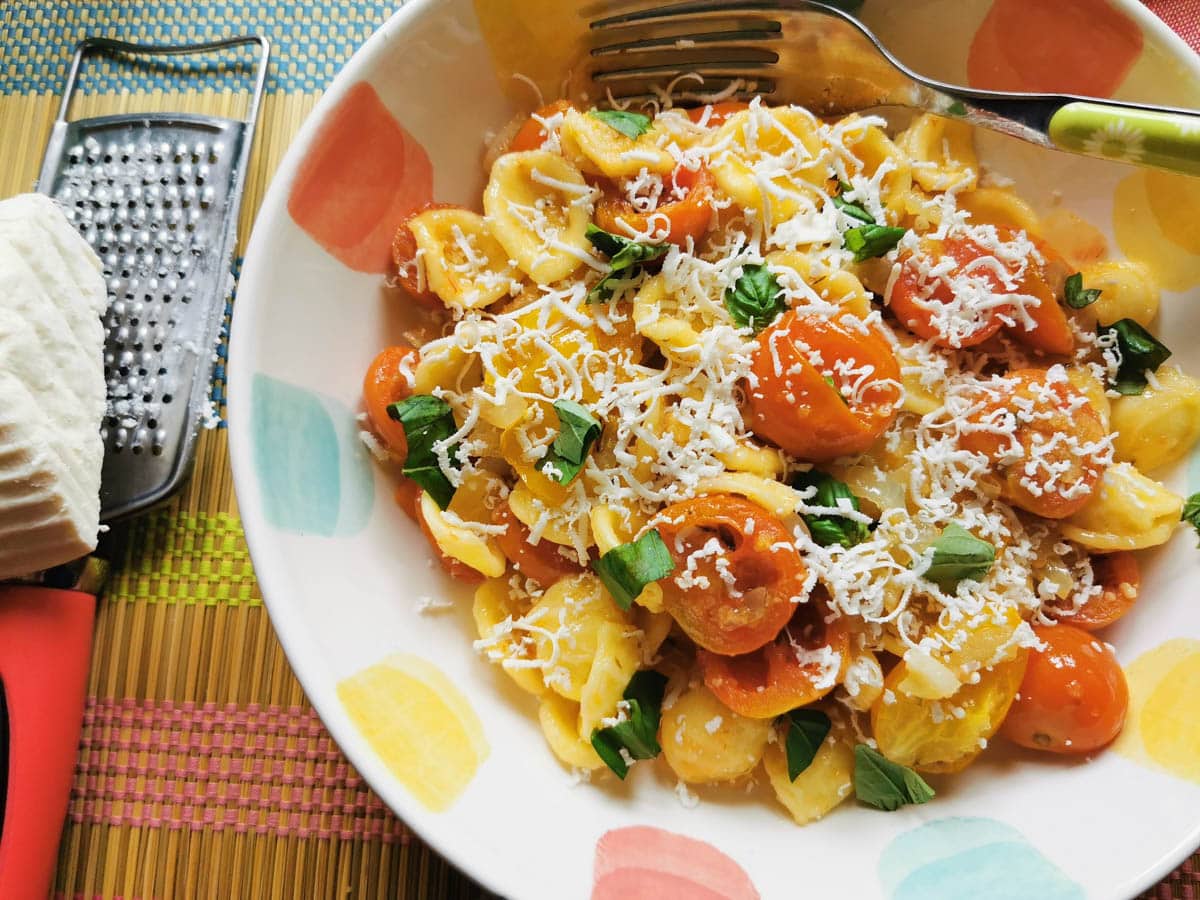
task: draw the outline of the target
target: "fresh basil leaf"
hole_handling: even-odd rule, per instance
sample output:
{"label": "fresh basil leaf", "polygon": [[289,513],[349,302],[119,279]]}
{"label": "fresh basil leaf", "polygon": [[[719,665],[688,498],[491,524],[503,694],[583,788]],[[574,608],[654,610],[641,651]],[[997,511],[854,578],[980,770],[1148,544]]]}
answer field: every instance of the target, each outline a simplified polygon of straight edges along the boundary
{"label": "fresh basil leaf", "polygon": [[591,736],[592,746],[608,767],[623,780],[628,772],[628,764],[621,752],[622,747],[631,759],[653,759],[662,751],[657,741],[657,733],[661,716],[661,707],[667,681],[665,676],[653,670],[643,670],[635,673],[624,691],[623,698],[629,706],[626,720],[615,725],[594,729]]}
{"label": "fresh basil leaf", "polygon": [[1188,523],[1200,534],[1200,491],[1189,496],[1184,505],[1181,516],[1181,521]]}
{"label": "fresh basil leaf", "polygon": [[858,744],[855,748],[854,786],[857,800],[884,811],[893,811],[906,804],[922,804],[935,797],[935,791],[913,770],[893,762],[865,744]]}
{"label": "fresh basil leaf", "polygon": [[[415,395],[388,406],[388,416],[401,423],[405,432],[408,452],[401,472],[422,487],[443,510],[447,508],[456,490],[447,477],[434,450],[434,444],[445,441],[457,432],[452,409],[444,400],[427,395]],[[450,465],[457,469],[461,466],[456,455],[458,444],[448,447]]]}
{"label": "fresh basil leaf", "polygon": [[959,117],[966,116],[968,111],[966,105],[961,101],[955,99],[946,109],[946,114],[950,116],[955,116]]}
{"label": "fresh basil leaf", "polygon": [[811,765],[821,745],[831,730],[831,722],[827,714],[819,710],[809,709],[797,709],[786,714],[788,725],[785,740],[785,747],[789,780],[793,781]]}
{"label": "fresh basil leaf", "polygon": [[594,108],[589,111],[589,115],[601,121],[632,140],[635,140],[650,130],[652,119],[648,116],[641,113],[624,110],[605,110]]}
{"label": "fresh basil leaf", "polygon": [[[855,546],[869,537],[869,527],[864,523],[844,516],[833,514],[802,514],[802,518],[807,526],[815,543],[823,547],[838,544],[845,547]],[[846,484],[825,473],[815,470],[793,474],[791,485],[796,489],[816,488],[816,494],[803,502],[813,506],[836,508],[842,505],[839,501],[847,501],[853,510],[860,511],[860,502]]]}
{"label": "fresh basil leaf", "polygon": [[843,182],[839,182],[839,192],[831,198],[834,206],[848,216],[869,225],[877,224],[875,219],[861,204],[848,201],[841,196],[851,190],[851,186]]}
{"label": "fresh basil leaf", "polygon": [[601,433],[601,423],[587,408],[571,400],[561,400],[552,404],[560,421],[560,431],[545,456],[536,467],[550,478],[562,484],[570,483],[579,473],[590,449]]}
{"label": "fresh basil leaf", "polygon": [[623,610],[628,610],[634,600],[647,585],[669,575],[675,569],[672,557],[657,530],[651,529],[633,542],[618,545],[591,562],[591,566],[598,575],[616,604]]}
{"label": "fresh basil leaf", "polygon": [[1102,326],[1098,329],[1100,336],[1115,332],[1117,349],[1120,355],[1120,363],[1115,380],[1111,386],[1123,395],[1141,394],[1147,385],[1145,374],[1146,370],[1154,371],[1172,355],[1170,350],[1134,320],[1125,317],[1109,326]]}
{"label": "fresh basil leaf", "polygon": [[788,308],[776,276],[763,264],[747,264],[734,284],[724,293],[724,303],[732,318],[738,325],[751,328],[756,333],[766,327]]}
{"label": "fresh basil leaf", "polygon": [[901,238],[906,234],[906,229],[895,227],[872,224],[850,229],[843,234],[844,247],[853,253],[855,262],[861,262],[871,258],[880,257],[896,247]]}
{"label": "fresh basil leaf", "polygon": [[587,298],[587,303],[608,302],[621,285],[617,282],[633,280],[642,274],[641,264],[662,257],[669,248],[667,244],[644,244],[604,230],[589,223],[585,235],[596,249],[610,258],[610,271],[590,289]]}
{"label": "fresh basil leaf", "polygon": [[1103,292],[1099,289],[1083,289],[1083,273],[1077,272],[1066,278],[1064,298],[1067,305],[1074,309],[1081,309],[1095,302]]}
{"label": "fresh basil leaf", "polygon": [[933,555],[930,567],[924,574],[925,578],[937,584],[945,590],[952,590],[959,581],[965,579],[981,581],[990,569],[995,559],[995,549],[991,544],[976,537],[956,523],[949,523],[933,543]]}

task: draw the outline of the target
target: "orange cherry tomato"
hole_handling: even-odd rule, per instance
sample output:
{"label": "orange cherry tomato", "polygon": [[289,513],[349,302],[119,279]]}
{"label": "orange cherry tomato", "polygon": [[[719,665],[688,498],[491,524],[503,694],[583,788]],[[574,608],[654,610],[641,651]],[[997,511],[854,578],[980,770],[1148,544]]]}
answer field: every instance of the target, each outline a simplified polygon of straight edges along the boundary
{"label": "orange cherry tomato", "polygon": [[[1065,311],[1057,300],[1068,272],[1066,263],[1054,249],[1038,238],[1029,236],[1044,259],[1042,263],[1030,260],[1017,293],[1039,298],[1040,303],[1035,307],[1026,307],[1026,311],[1033,324],[1027,327],[1016,314],[1017,324],[1006,329],[1018,340],[1035,349],[1054,355],[1069,355],[1074,351],[1075,340]],[[1017,233],[1012,229],[1000,226],[997,230],[1003,240],[1011,240]]]}
{"label": "orange cherry tomato", "polygon": [[669,232],[664,240],[679,246],[685,246],[689,237],[695,241],[704,235],[710,226],[713,211],[712,200],[715,181],[705,165],[700,164],[695,171],[679,166],[664,181],[663,192],[655,209],[647,212],[640,211],[631,203],[619,186],[608,183],[596,207],[595,218],[598,227],[615,234],[626,235],[631,228],[642,233],[659,233],[669,223]]}
{"label": "orange cherry tomato", "polygon": [[1083,606],[1070,615],[1059,615],[1060,621],[1088,631],[1094,631],[1111,625],[1131,610],[1137,601],[1140,584],[1140,570],[1135,556],[1126,550],[1113,553],[1093,556],[1091,560],[1095,582],[1101,589],[1100,593],[1089,598]]}
{"label": "orange cherry tomato", "polygon": [[958,440],[962,448],[983,454],[1000,463],[1004,496],[1016,506],[1046,518],[1060,519],[1070,516],[1085,505],[1107,467],[1089,447],[1098,446],[1107,433],[1102,422],[1086,397],[1064,379],[1051,381],[1045,369],[1024,369],[981,383],[976,390],[978,399],[967,420],[983,430],[965,431]]}
{"label": "orange cherry tomato", "polygon": [[740,101],[724,101],[686,110],[688,117],[693,123],[699,124],[704,121],[707,110],[707,120],[704,127],[714,128],[718,127],[735,114],[748,108],[748,103]]}
{"label": "orange cherry tomato", "polygon": [[408,380],[401,371],[401,366],[407,359],[410,370],[414,367],[419,357],[419,351],[412,347],[394,346],[382,350],[370,364],[363,381],[363,397],[366,410],[372,429],[394,454],[402,459],[407,456],[407,442],[403,426],[389,416],[387,410],[390,405],[405,399],[412,394]]}
{"label": "orange cherry tomato", "polygon": [[440,311],[445,308],[440,298],[425,285],[418,274],[417,254],[418,250],[415,237],[408,224],[411,219],[426,211],[439,209],[462,208],[452,204],[430,202],[423,205],[413,211],[400,222],[393,237],[392,248],[393,261],[397,268],[397,280],[407,293],[424,305]]}
{"label": "orange cherry tomato", "polygon": [[[975,310],[957,310],[949,316],[940,315],[938,307],[954,303],[955,297],[949,284],[942,278],[935,279],[931,290],[912,256],[907,256],[902,261],[901,269],[888,299],[888,305],[897,318],[912,332],[943,347],[960,348],[975,346],[992,337],[1003,325],[1002,317],[1012,312],[1006,303]],[[949,238],[943,241],[926,240],[922,257],[934,262],[947,257],[954,261],[956,267],[946,275],[952,277],[990,253],[972,241],[964,238]],[[979,267],[972,270],[987,289],[996,295],[1006,292],[999,275],[990,267]]]}
{"label": "orange cherry tomato", "polygon": [[541,121],[554,115],[566,112],[573,105],[565,100],[558,100],[539,109],[526,121],[514,136],[508,147],[508,152],[522,152],[542,149],[549,135]]}
{"label": "orange cherry tomato", "polygon": [[393,495],[394,500],[401,509],[414,521],[418,521],[418,513],[417,508],[419,503],[421,488],[417,483],[406,477],[400,476]]}
{"label": "orange cherry tomato", "polygon": [[751,652],[771,641],[790,620],[797,604],[805,597],[806,566],[792,543],[792,536],[775,515],[747,500],[733,495],[704,495],[669,506],[658,515],[658,530],[675,563],[674,573],[660,581],[665,608],[697,646],[714,652],[732,656]]}
{"label": "orange cherry tomato", "polygon": [[1062,623],[1051,626],[1035,626],[1034,631],[1046,649],[1032,651],[1019,692],[1001,729],[1003,735],[1021,746],[1063,754],[1089,753],[1107,745],[1120,733],[1128,709],[1128,690],[1124,674],[1111,649],[1087,631]]}
{"label": "orange cherry tomato", "polygon": [[418,492],[417,501],[414,505],[414,516],[434,553],[436,554],[443,569],[452,579],[470,584],[479,584],[485,580],[485,576],[473,568],[458,560],[445,554],[437,544],[421,511]]}
{"label": "orange cherry tomato", "polygon": [[[801,316],[789,311],[759,335],[751,366],[752,375],[746,389],[748,420],[753,431],[801,459],[819,462],[866,451],[893,422],[901,392],[899,367],[887,340],[855,319],[851,325],[816,315]],[[819,356],[820,368],[810,361]]]}
{"label": "orange cherry tomato", "polygon": [[[850,634],[840,618],[827,623],[829,608],[823,589],[811,594],[808,602],[799,605],[789,622],[773,641],[753,652],[737,656],[723,656],[704,650],[698,650],[697,659],[705,684],[713,694],[734,712],[750,718],[771,718],[816,701],[825,695],[838,683],[847,655]],[[828,663],[838,666],[837,671],[830,673]]]}
{"label": "orange cherry tomato", "polygon": [[501,550],[505,555],[523,575],[535,581],[544,588],[548,588],[562,578],[582,572],[582,567],[561,554],[556,543],[544,540],[533,543],[528,542],[530,531],[513,513],[507,502],[503,502],[494,509],[492,516],[493,524],[506,526],[506,530],[494,536]]}

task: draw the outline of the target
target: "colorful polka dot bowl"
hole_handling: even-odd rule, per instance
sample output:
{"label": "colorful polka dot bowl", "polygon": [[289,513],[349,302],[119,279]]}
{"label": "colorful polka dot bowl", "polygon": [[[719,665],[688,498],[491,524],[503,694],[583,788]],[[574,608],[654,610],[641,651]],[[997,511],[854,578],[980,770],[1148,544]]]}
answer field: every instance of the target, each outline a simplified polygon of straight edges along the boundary
{"label": "colorful polka dot bowl", "polygon": [[[848,803],[810,827],[796,828],[765,786],[749,791],[698,789],[699,804],[682,804],[671,780],[648,765],[636,768],[627,783],[576,784],[545,747],[533,701],[473,651],[469,591],[443,577],[418,530],[393,501],[388,476],[376,470],[356,433],[362,372],[377,350],[403,337],[398,295],[387,286],[390,237],[399,217],[430,199],[476,206],[481,192],[483,137],[534,103],[527,83],[509,77],[515,69],[546,85],[557,84],[571,53],[559,0],[411,0],[357,53],[320,102],[282,164],[260,212],[242,277],[233,328],[229,414],[234,475],[253,557],[269,610],[292,664],[333,736],[381,797],[431,845],[489,888],[514,898],[789,898],[801,896],[912,898],[1114,898],[1130,896],[1168,874],[1200,840],[1200,552],[1185,532],[1147,558],[1143,601],[1109,636],[1129,676],[1132,700],[1128,726],[1116,746],[1089,761],[1063,762],[994,747],[960,777],[936,779],[936,800],[888,814]],[[982,87],[1073,92],[1190,107],[1200,106],[1200,61],[1153,16],[1131,0],[866,0],[859,15],[903,61],[936,78]],[[1200,180],[1035,149],[989,133],[978,139],[982,156],[1049,219],[1094,222],[1113,254],[1134,257],[1153,267],[1165,290],[1159,328],[1185,369],[1200,369]],[[1182,494],[1200,489],[1199,455],[1166,478]],[[1130,136],[1114,133],[1088,137],[1119,152]],[[430,609],[427,597],[452,601]]]}

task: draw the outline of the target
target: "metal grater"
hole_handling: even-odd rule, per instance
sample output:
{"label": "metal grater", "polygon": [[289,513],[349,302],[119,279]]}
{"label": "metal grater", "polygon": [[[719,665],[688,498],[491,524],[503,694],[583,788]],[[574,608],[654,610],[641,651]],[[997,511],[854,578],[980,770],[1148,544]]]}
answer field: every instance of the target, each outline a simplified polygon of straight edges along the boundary
{"label": "metal grater", "polygon": [[[77,47],[44,159],[37,190],[54,197],[102,261],[109,296],[104,357],[108,402],[102,432],[105,448],[101,494],[102,521],[129,515],[165,499],[179,487],[191,468],[200,422],[211,415],[208,396],[226,300],[232,290],[231,265],[240,203],[269,61],[269,40],[255,35],[191,45],[141,45],[100,38],[85,39]],[[92,49],[129,56],[194,54],[245,45],[259,46],[253,93],[245,121],[184,113],[128,114],[67,121],[68,112],[85,54]]]}

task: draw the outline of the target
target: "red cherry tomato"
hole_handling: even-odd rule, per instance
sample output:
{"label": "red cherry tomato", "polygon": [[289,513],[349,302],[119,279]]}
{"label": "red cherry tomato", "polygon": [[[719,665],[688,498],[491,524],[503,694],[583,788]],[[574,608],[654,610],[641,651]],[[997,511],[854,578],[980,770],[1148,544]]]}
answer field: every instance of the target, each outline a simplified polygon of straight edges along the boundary
{"label": "red cherry tomato", "polygon": [[1140,570],[1135,556],[1126,550],[1113,553],[1093,556],[1091,560],[1095,583],[1101,588],[1100,593],[1088,599],[1083,606],[1070,615],[1060,615],[1060,621],[1088,631],[1094,631],[1111,625],[1131,610],[1137,601],[1140,584]]}
{"label": "red cherry tomato", "polygon": [[528,119],[514,136],[508,147],[508,152],[522,152],[542,149],[549,135],[541,121],[557,114],[564,113],[573,105],[565,100],[558,100],[537,110],[535,114]]}
{"label": "red cherry tomato", "polygon": [[[698,124],[704,121],[706,127],[713,128],[719,127],[728,119],[737,113],[748,108],[748,103],[740,101],[724,101],[690,109],[686,113],[692,122]],[[704,119],[707,113],[707,120]]]}
{"label": "red cherry tomato", "polygon": [[705,495],[671,505],[659,514],[657,528],[675,564],[674,573],[660,581],[665,607],[688,636],[702,648],[725,655],[746,654],[770,642],[789,621],[805,591],[806,568],[786,527],[772,513],[745,499],[730,495]]}
{"label": "red cherry tomato", "polygon": [[407,444],[405,431],[400,423],[389,416],[387,410],[390,405],[405,399],[412,394],[408,380],[401,371],[401,365],[407,361],[410,369],[414,367],[419,357],[419,351],[412,347],[394,346],[383,350],[374,358],[365,375],[363,385],[364,404],[372,430],[388,447],[394,454],[402,459],[407,456]]}
{"label": "red cherry tomato", "polygon": [[[984,454],[997,462],[1003,481],[1002,493],[1012,504],[1043,517],[1058,519],[1072,515],[1086,504],[1107,467],[1093,454],[1081,454],[1078,448],[1099,444],[1108,432],[1085,396],[1065,380],[1050,380],[1047,369],[1013,370],[1001,378],[979,383],[978,402],[967,420],[982,428],[961,433],[958,443],[965,449]],[[1014,442],[1021,455],[1013,460]]]}
{"label": "red cherry tomato", "polygon": [[737,656],[722,656],[703,649],[697,652],[697,659],[705,684],[713,694],[734,712],[750,718],[772,718],[820,699],[839,682],[849,643],[849,633],[840,618],[828,623],[829,609],[823,591],[815,591],[806,603],[799,605],[788,624],[773,641],[753,652]]}
{"label": "red cherry tomato", "polygon": [[1045,649],[1032,651],[1017,698],[1010,709],[1001,730],[1003,735],[1022,746],[1062,754],[1090,753],[1107,745],[1121,732],[1128,708],[1128,690],[1124,674],[1111,649],[1087,631],[1062,623],[1051,626],[1035,626],[1034,630]]}
{"label": "red cherry tomato", "polygon": [[[801,316],[789,311],[759,335],[751,366],[752,376],[746,390],[748,421],[753,431],[801,459],[818,462],[866,451],[893,422],[901,392],[899,367],[889,343],[875,331],[860,323],[851,325],[816,315]],[[811,362],[819,356],[820,368]]]}
{"label": "red cherry tomato", "polygon": [[664,217],[670,227],[665,241],[684,247],[689,237],[694,241],[706,234],[712,219],[712,200],[715,181],[703,163],[695,171],[679,166],[664,181],[663,193],[655,210],[644,212],[638,210],[618,187],[609,183],[604,189],[595,211],[596,222],[599,227],[614,234],[626,235],[631,228],[641,233],[660,232],[664,226]]}
{"label": "red cherry tomato", "polygon": [[581,572],[583,567],[560,554],[557,544],[545,540],[529,543],[529,530],[513,513],[506,501],[496,507],[492,515],[494,524],[507,526],[505,531],[494,536],[501,550],[523,575],[535,581],[544,588],[548,588],[562,578]]}

